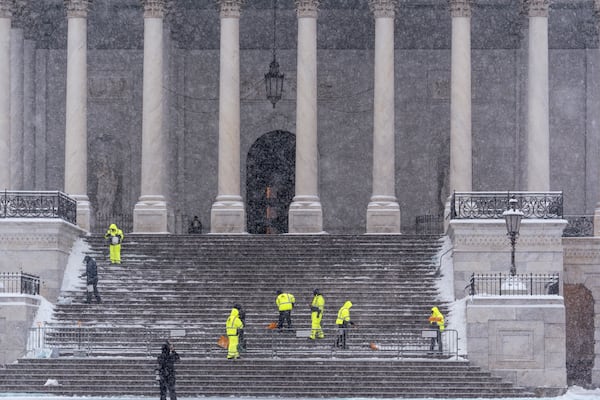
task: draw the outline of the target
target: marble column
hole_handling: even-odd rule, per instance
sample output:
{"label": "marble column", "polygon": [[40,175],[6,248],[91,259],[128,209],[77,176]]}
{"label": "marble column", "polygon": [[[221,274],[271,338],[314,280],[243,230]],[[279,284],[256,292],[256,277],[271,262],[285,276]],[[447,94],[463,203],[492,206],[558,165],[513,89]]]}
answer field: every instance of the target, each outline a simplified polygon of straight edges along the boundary
{"label": "marble column", "polygon": [[456,191],[472,191],[472,112],[471,103],[472,99],[471,88],[471,0],[449,0],[450,11],[452,19],[451,50],[451,108],[450,135],[450,194]]}
{"label": "marble column", "polygon": [[218,193],[211,209],[211,233],[244,233],[246,229],[245,207],[241,196],[240,181],[240,71],[239,26],[240,13],[243,0],[219,0],[220,14],[220,66],[219,89],[219,133],[218,156]]}
{"label": "marble column", "polygon": [[18,7],[16,2],[13,10],[12,25],[10,36],[10,72],[11,88],[10,113],[11,117],[10,126],[10,188],[13,190],[23,190],[23,179],[24,173],[23,156],[24,144],[23,140],[24,128],[24,43],[23,20],[23,3],[19,2]]}
{"label": "marble column", "polygon": [[35,105],[35,92],[36,80],[35,76],[36,46],[35,41],[26,37],[24,44],[24,56],[23,60],[24,70],[23,90],[24,104],[23,151],[23,166],[24,170],[23,179],[23,190],[34,190],[35,186],[35,166],[36,162],[35,153],[36,148],[35,143],[35,122],[36,118]]}
{"label": "marble column", "polygon": [[295,195],[289,209],[289,233],[323,233],[322,210],[318,188],[319,175],[318,170],[317,125],[317,21],[319,0],[295,0],[298,20],[297,79],[296,126],[296,158],[295,181]]}
{"label": "marble column", "polygon": [[10,154],[10,82],[10,38],[13,0],[0,0],[0,190],[10,189],[10,170],[9,166]]}
{"label": "marble column", "polygon": [[92,0],[65,0],[68,22],[67,45],[66,115],[65,126],[65,192],[77,201],[77,225],[86,230],[90,231],[90,222],[91,208],[87,192],[87,14]]}
{"label": "marble column", "polygon": [[529,24],[528,71],[528,124],[527,147],[527,191],[550,191],[549,135],[549,92],[548,69],[548,18],[549,0],[525,0],[528,8]]}
{"label": "marble column", "polygon": [[369,4],[375,18],[375,48],[374,71],[374,114],[373,137],[373,180],[372,195],[367,208],[367,233],[400,233],[400,210],[395,191],[395,109],[394,36],[395,9],[397,5],[397,0],[370,0]]}
{"label": "marble column", "polygon": [[144,7],[144,44],[143,67],[142,143],[141,195],[134,208],[134,233],[168,233],[167,221],[168,211],[165,193],[166,188],[167,166],[166,160],[167,142],[163,122],[164,113],[163,68],[163,21],[165,14],[165,0],[141,0]]}
{"label": "marble column", "polygon": [[[598,195],[599,199],[595,207],[594,214],[593,228],[594,230],[594,236],[600,236],[600,189],[597,195]],[[594,17],[596,28],[596,33],[600,38],[600,0],[594,0]],[[600,361],[594,365],[598,365],[598,371],[597,375],[598,379],[597,381],[593,381],[596,385],[600,380]],[[596,70],[596,74],[600,74],[600,70],[598,67]],[[600,314],[600,307],[597,312]],[[600,343],[598,346],[600,347]],[[600,48],[599,51],[600,54]]]}

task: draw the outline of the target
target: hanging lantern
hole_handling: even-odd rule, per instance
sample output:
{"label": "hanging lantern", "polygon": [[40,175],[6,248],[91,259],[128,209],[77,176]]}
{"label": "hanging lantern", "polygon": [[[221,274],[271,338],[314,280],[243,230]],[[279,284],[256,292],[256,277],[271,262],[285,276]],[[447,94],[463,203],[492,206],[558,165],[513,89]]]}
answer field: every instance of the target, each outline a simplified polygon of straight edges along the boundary
{"label": "hanging lantern", "polygon": [[265,74],[265,81],[266,97],[272,104],[274,109],[276,104],[282,97],[284,74],[279,72],[279,64],[276,59],[276,18],[277,0],[273,0],[273,59],[269,67],[269,72]]}

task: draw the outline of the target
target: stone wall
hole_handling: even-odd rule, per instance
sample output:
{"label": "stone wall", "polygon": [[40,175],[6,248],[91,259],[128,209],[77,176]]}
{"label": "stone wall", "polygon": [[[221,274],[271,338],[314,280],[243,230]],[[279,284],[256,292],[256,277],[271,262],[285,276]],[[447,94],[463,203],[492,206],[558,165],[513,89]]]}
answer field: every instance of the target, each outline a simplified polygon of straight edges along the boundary
{"label": "stone wall", "polygon": [[600,237],[589,237],[587,238],[567,238],[563,239],[564,247],[564,261],[565,269],[564,280],[565,284],[582,284],[590,291],[593,298],[594,310],[593,315],[595,335],[594,336],[593,367],[591,373],[591,382],[595,387],[600,386]]}
{"label": "stone wall", "polygon": [[13,362],[25,354],[27,346],[27,341],[29,329],[33,322],[40,303],[40,298],[35,296],[26,295],[12,296],[3,294],[0,298],[0,365],[2,365]]}
{"label": "stone wall", "polygon": [[11,272],[22,272],[40,276],[40,294],[52,303],[56,303],[59,294],[68,257],[75,240],[85,234],[81,229],[60,219],[2,218],[0,222],[0,267],[0,271]]}
{"label": "stone wall", "polygon": [[[331,1],[321,4],[318,22],[318,100],[319,192],[323,208],[323,230],[332,233],[365,233],[367,207],[372,189],[373,72],[374,19],[366,1]],[[450,108],[449,94],[451,17],[445,2],[413,0],[402,2],[397,14],[395,36],[396,193],[401,211],[403,232],[412,233],[417,215],[441,213],[448,191]],[[88,195],[95,213],[132,214],[140,193],[143,16],[139,0],[95,0],[89,13],[88,92]],[[166,21],[168,73],[164,88],[168,106],[169,204],[172,225],[177,215],[200,216],[206,231],[210,230],[210,210],[217,193],[219,18],[213,0],[177,1]],[[472,20],[473,190],[516,190],[524,188],[526,133],[527,32],[517,1],[478,1]],[[565,212],[569,214],[591,214],[598,196],[600,128],[595,111],[600,108],[600,94],[595,83],[599,72],[599,54],[593,25],[592,1],[577,3],[561,0],[552,2],[549,20],[551,186],[565,191]],[[277,57],[285,77],[283,98],[274,109],[265,97],[263,80],[272,56],[271,10],[271,1],[254,0],[243,5],[240,22],[241,144],[241,195],[246,200],[246,158],[251,145],[264,134],[278,129],[295,134],[296,61],[297,21],[293,0],[279,1]],[[24,189],[60,189],[64,183],[65,82],[66,68],[66,18],[62,1],[53,0],[31,13],[32,23],[26,25],[32,66],[27,65],[34,93],[28,93],[27,137],[35,137],[35,165]],[[170,232],[182,232],[180,226],[171,226]]]}
{"label": "stone wall", "polygon": [[[501,376],[520,386],[535,388],[541,394],[556,395],[565,390],[567,384],[566,361],[566,322],[562,286],[559,290],[560,296],[550,295],[528,296],[473,296],[467,301],[466,310],[467,353],[470,361],[484,369]],[[511,266],[511,249],[504,220],[450,220],[447,231],[453,246],[452,258],[454,283],[454,298],[461,299],[467,295],[465,288],[472,274],[508,274]],[[515,266],[518,274],[540,274],[563,273],[563,255],[562,232],[567,222],[563,220],[524,219],[521,224],[520,234],[516,244]]]}
{"label": "stone wall", "polygon": [[565,391],[567,385],[566,362],[566,339],[564,302],[562,296],[547,296],[543,298],[514,296],[482,297],[475,296],[467,302],[468,356],[470,361],[510,381],[519,386],[535,388],[539,394],[558,395]]}

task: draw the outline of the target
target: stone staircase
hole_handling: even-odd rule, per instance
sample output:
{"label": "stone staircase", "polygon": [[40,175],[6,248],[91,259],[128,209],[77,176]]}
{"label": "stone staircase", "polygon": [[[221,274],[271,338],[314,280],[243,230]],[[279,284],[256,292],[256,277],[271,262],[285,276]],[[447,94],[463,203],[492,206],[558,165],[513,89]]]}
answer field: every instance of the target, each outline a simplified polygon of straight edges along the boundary
{"label": "stone staircase", "polygon": [[[48,346],[60,349],[61,357],[48,359],[24,359],[0,372],[0,385],[6,392],[38,392],[71,395],[157,395],[153,371],[161,344],[169,337],[183,358],[178,367],[178,391],[180,396],[242,396],[333,397],[509,397],[532,396],[530,392],[512,386],[449,354],[429,354],[429,339],[421,337],[421,331],[428,328],[427,319],[431,305],[437,305],[445,312],[447,305],[437,302],[435,284],[437,265],[436,254],[442,245],[438,237],[377,235],[346,236],[330,235],[309,236],[299,235],[260,236],[256,235],[132,235],[127,235],[123,245],[121,265],[109,265],[107,245],[101,236],[89,236],[90,254],[98,260],[102,304],[85,304],[83,281],[80,290],[62,293],[65,300],[57,306],[47,336]],[[225,360],[226,351],[215,345],[234,302],[242,304],[246,310],[246,333],[248,348],[240,360]],[[295,332],[277,332],[265,328],[278,317],[274,301],[277,288],[293,293],[297,300],[293,315]],[[350,333],[348,350],[333,349],[336,312],[346,299],[353,301],[352,318],[358,324]],[[326,301],[323,323],[326,339],[311,342],[300,333],[310,330],[310,303],[314,287],[321,288]],[[47,379],[56,379],[61,386],[43,386]],[[373,350],[371,343],[376,343],[380,350]]]}

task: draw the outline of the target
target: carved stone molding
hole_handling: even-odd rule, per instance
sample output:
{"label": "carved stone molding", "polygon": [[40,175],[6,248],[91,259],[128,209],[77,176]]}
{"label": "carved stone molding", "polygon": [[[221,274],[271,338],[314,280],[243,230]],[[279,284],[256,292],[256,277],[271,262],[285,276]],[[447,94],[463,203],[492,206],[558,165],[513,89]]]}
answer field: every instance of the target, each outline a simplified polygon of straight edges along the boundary
{"label": "carved stone molding", "polygon": [[86,18],[90,6],[93,0],[64,0],[64,5],[66,9],[68,18]]}
{"label": "carved stone molding", "polygon": [[474,0],[448,0],[449,7],[450,11],[452,17],[471,17],[471,7]]}
{"label": "carved stone molding", "polygon": [[397,0],[369,0],[369,5],[371,10],[376,18],[395,18],[395,11],[397,7]]}
{"label": "carved stone molding", "polygon": [[0,0],[0,18],[12,18],[12,15],[14,4],[13,0]]}
{"label": "carved stone molding", "polygon": [[[456,250],[466,250],[481,249],[498,251],[499,250],[506,250],[510,248],[510,240],[505,236],[478,234],[464,235],[455,237],[453,242]],[[526,247],[529,252],[533,249],[546,248],[553,248],[559,251],[562,247],[562,241],[560,237],[547,236],[543,235],[536,235],[532,236],[522,236],[517,239],[517,251]]]}
{"label": "carved stone molding", "polygon": [[219,8],[220,12],[220,18],[240,18],[241,11],[241,7],[245,0],[217,0],[217,4]]}
{"label": "carved stone molding", "polygon": [[142,4],[144,8],[144,18],[163,18],[165,15],[166,5],[164,0],[141,0]]}
{"label": "carved stone molding", "polygon": [[523,0],[525,1],[524,5],[529,17],[548,17],[549,7],[550,0]]}
{"label": "carved stone molding", "polygon": [[313,18],[317,18],[318,14],[318,7],[321,0],[295,0],[298,18],[305,17]]}

